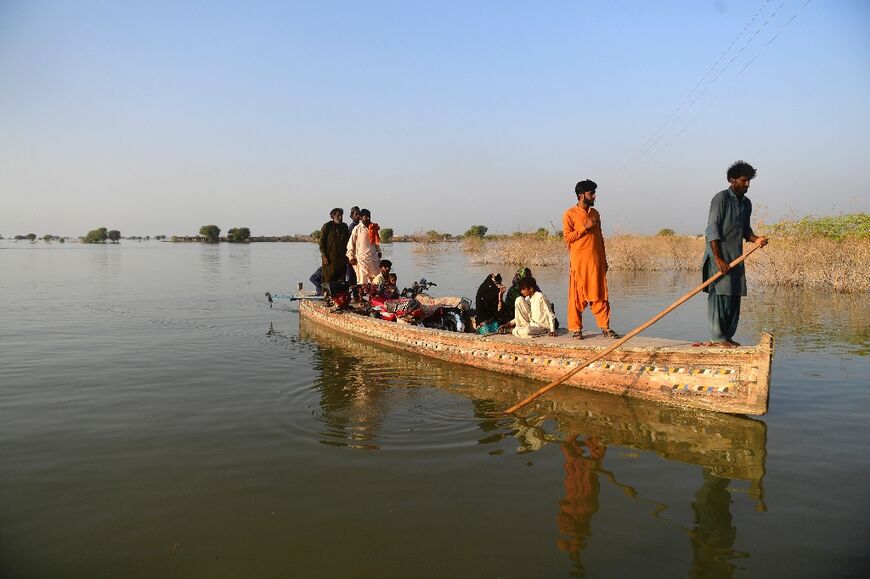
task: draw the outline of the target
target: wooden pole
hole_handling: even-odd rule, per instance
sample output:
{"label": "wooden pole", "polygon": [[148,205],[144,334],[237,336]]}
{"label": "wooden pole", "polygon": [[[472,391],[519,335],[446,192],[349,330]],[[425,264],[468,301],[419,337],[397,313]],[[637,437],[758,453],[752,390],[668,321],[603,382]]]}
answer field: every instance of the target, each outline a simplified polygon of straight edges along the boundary
{"label": "wooden pole", "polygon": [[[556,387],[588,366],[604,357],[621,346],[629,340],[661,319],[695,295],[725,275],[720,271],[703,283],[689,292],[665,309],[642,325],[636,328],[618,340],[614,344],[556,380],[548,384],[520,402],[509,408],[504,412],[508,414],[513,413],[547,392]],[[732,268],[739,264],[762,245],[754,244],[751,248],[730,263],[728,267]]]}

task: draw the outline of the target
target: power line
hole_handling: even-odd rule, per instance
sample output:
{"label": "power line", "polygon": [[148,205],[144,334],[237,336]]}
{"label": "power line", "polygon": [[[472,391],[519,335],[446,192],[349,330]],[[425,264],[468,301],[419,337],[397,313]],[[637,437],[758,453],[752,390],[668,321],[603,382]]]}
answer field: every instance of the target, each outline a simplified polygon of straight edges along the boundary
{"label": "power line", "polygon": [[795,13],[765,45],[760,49],[759,53],[752,57],[738,73],[738,75],[742,73],[754,62],[761,52],[771,45],[791,23],[791,22],[795,20],[799,14],[812,0],[806,0],[803,5],[801,5]]}
{"label": "power line", "polygon": [[710,75],[710,74],[729,52],[745,33],[763,10],[770,0],[764,0],[762,4],[756,12],[749,20],[744,27],[711,65],[696,84],[640,148],[624,165],[623,172],[639,157],[643,155],[648,147],[652,145],[662,137],[659,133],[664,131],[673,117],[677,115],[686,103]]}

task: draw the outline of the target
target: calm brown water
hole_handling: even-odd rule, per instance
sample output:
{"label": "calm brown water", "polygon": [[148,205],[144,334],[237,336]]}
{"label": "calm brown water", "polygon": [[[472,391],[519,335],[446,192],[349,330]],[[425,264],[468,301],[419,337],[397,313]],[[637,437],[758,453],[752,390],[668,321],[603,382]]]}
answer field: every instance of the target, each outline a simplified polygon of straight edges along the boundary
{"label": "calm brown water", "polygon": [[[862,577],[870,567],[868,419],[868,327],[870,303],[867,296],[820,296],[804,292],[751,290],[737,340],[751,343],[762,328],[777,336],[770,414],[759,420],[686,411],[598,394],[558,389],[518,421],[488,416],[541,384],[465,369],[335,336],[299,321],[298,310],[284,299],[269,310],[262,293],[287,294],[317,266],[317,249],[310,244],[194,245],[123,242],[117,247],[0,242],[0,577],[649,577]],[[643,322],[697,283],[696,275],[611,275],[615,327],[624,331]],[[401,243],[387,248],[402,285],[422,276],[436,281],[441,292],[471,297],[490,267],[470,266],[458,248],[419,254]],[[705,301],[699,296],[650,330],[651,335],[705,339]],[[565,273],[553,268],[534,272],[543,288],[564,311]]]}

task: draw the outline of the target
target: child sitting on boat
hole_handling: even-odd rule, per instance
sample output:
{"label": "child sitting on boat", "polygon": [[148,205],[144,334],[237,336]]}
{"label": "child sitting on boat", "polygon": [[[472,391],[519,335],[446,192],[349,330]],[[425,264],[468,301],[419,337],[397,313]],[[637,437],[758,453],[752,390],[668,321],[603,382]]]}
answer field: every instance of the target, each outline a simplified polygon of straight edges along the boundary
{"label": "child sitting on boat", "polygon": [[528,276],[519,280],[518,284],[520,296],[516,298],[514,305],[515,317],[499,330],[506,334],[508,328],[512,328],[513,335],[522,338],[530,338],[547,334],[551,336],[556,336],[556,320],[550,300],[538,288],[534,277]]}
{"label": "child sitting on boat", "polygon": [[388,281],[382,286],[381,293],[386,299],[397,299],[400,297],[400,293],[397,287],[397,273],[390,272],[388,276]]}

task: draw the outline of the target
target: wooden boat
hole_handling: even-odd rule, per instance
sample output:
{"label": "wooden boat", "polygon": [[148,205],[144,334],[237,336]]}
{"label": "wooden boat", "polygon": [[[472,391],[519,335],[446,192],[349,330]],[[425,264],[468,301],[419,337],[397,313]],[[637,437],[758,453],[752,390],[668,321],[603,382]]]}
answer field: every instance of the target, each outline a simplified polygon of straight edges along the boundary
{"label": "wooden boat", "polygon": [[[756,346],[731,348],[693,346],[690,342],[654,338],[638,337],[570,378],[567,385],[683,407],[735,414],[763,415],[767,412],[773,339],[770,334],[762,333]],[[522,339],[507,335],[481,336],[477,334],[451,332],[370,318],[357,313],[326,306],[323,302],[301,301],[299,314],[306,319],[350,336],[451,362],[511,375],[549,382],[557,379],[613,343],[601,335],[585,337],[582,341],[574,340],[563,330],[555,337],[544,336],[532,339]]]}
{"label": "wooden boat", "polygon": [[[715,412],[680,408],[575,388],[556,388],[546,397],[533,402],[523,416],[515,416],[510,427],[521,451],[533,451],[550,444],[561,444],[578,436],[599,438],[608,445],[653,452],[664,459],[705,468],[720,478],[742,480],[748,483],[747,493],[764,509],[763,481],[766,470],[766,424],[761,420]],[[482,434],[493,433],[491,410],[501,410],[534,390],[539,385],[524,379],[502,376],[485,371],[436,360],[426,356],[359,339],[351,335],[337,332],[306,317],[300,321],[299,337],[316,345],[323,352],[330,351],[338,354],[363,375],[379,376],[385,367],[399,369],[407,378],[406,385],[411,388],[424,385],[457,392],[472,400],[472,407],[481,420]],[[397,387],[393,379],[383,387]],[[381,400],[378,407],[390,406]],[[327,380],[340,380],[331,376]]]}

